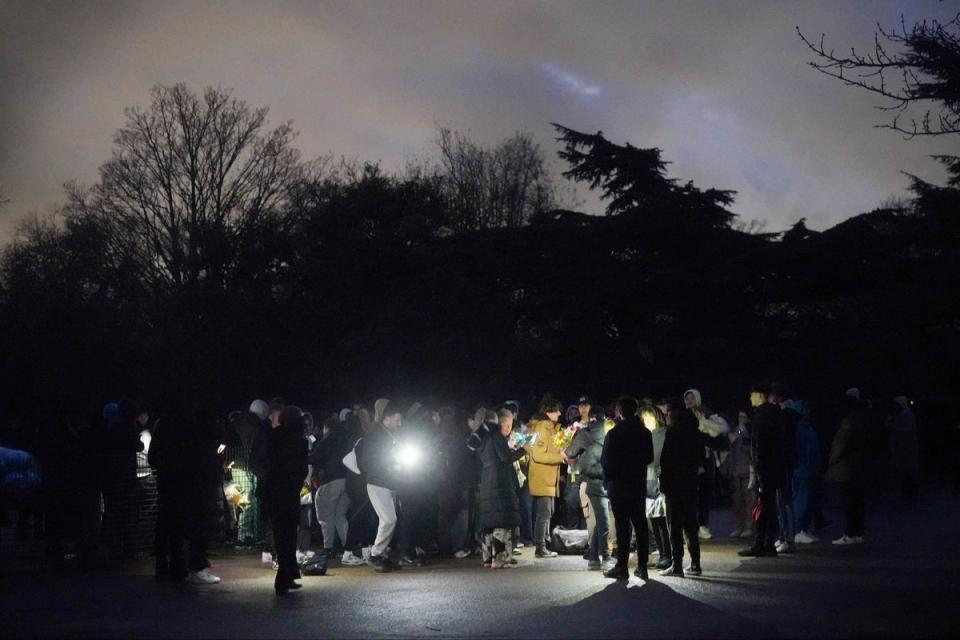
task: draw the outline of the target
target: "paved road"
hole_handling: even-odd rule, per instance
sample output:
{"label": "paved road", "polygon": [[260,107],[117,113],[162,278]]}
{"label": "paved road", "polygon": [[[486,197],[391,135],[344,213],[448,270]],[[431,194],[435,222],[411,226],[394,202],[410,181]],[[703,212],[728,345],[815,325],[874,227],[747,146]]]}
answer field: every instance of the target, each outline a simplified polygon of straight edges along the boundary
{"label": "paved road", "polygon": [[[498,572],[482,569],[471,558],[382,576],[367,568],[332,568],[328,576],[304,578],[305,589],[282,600],[272,596],[272,571],[260,567],[252,555],[217,556],[215,571],[225,579],[221,585],[206,587],[155,583],[146,564],[116,572],[88,575],[8,574],[1,585],[0,635],[59,637],[308,637],[312,638],[397,637],[567,638],[670,637],[928,637],[960,633],[960,554],[956,543],[960,526],[960,501],[943,490],[929,490],[918,502],[906,505],[887,497],[871,509],[869,543],[860,549],[815,545],[775,559],[740,559],[735,552],[740,545],[723,541],[705,544],[703,578],[672,579],[656,578],[645,584],[616,584],[584,569],[585,562],[577,557],[533,561],[528,550],[515,570]],[[715,528],[723,532],[724,513],[720,512]]]}

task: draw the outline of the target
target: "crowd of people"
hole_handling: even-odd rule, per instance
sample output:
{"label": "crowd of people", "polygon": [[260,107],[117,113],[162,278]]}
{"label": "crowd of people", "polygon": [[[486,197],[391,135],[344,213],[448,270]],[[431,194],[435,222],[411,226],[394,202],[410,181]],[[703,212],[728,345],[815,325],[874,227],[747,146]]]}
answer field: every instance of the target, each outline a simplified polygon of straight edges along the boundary
{"label": "crowd of people", "polygon": [[[673,577],[701,574],[701,542],[715,537],[709,517],[716,498],[722,494],[732,506],[733,529],[723,534],[746,541],[741,557],[775,556],[818,541],[816,532],[829,524],[823,515],[825,481],[838,485],[845,528],[832,545],[858,545],[866,542],[865,507],[877,450],[885,448],[905,499],[916,495],[919,452],[916,418],[906,397],[895,397],[878,428],[878,413],[853,388],[846,392],[829,425],[816,425],[813,405],[791,397],[784,385],[761,382],[750,387],[749,404],[735,413],[714,405],[696,389],[662,399],[622,396],[606,407],[583,395],[567,408],[548,393],[524,423],[518,401],[479,405],[459,413],[449,407],[378,399],[370,408],[355,404],[317,422],[311,414],[279,398],[253,401],[248,409],[221,420],[207,411],[168,406],[162,417],[151,423],[147,412],[131,404],[109,405],[104,410],[112,473],[130,477],[132,455],[145,451],[155,473],[159,503],[155,540],[156,576],[204,584],[219,583],[207,557],[207,547],[224,528],[224,481],[235,464],[225,453],[228,442],[240,442],[250,455],[244,463],[254,482],[245,505],[256,507],[265,532],[262,560],[276,569],[275,592],[282,596],[298,588],[301,572],[323,571],[330,562],[345,567],[368,565],[382,573],[425,564],[431,558],[476,558],[487,568],[504,570],[516,567],[518,553],[547,561],[573,549],[584,555],[585,567],[611,579],[627,580],[635,553],[634,576],[647,581],[651,569]],[[104,529],[109,537],[124,505],[111,491],[104,491]]]}

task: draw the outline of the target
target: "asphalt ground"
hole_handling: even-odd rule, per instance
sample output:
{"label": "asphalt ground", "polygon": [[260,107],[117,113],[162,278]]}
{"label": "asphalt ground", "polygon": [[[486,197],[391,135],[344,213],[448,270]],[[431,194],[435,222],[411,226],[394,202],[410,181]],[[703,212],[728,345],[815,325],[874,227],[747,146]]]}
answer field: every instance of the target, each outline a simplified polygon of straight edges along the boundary
{"label": "asphalt ground", "polygon": [[[856,547],[835,547],[828,540],[840,534],[840,514],[833,514],[835,524],[823,532],[826,542],[799,548],[799,552],[774,558],[743,559],[736,555],[743,542],[719,536],[703,545],[703,577],[659,578],[653,570],[650,582],[617,583],[585,569],[586,562],[576,555],[537,561],[526,548],[516,569],[496,571],[482,568],[476,558],[449,561],[378,575],[368,567],[342,567],[333,563],[326,577],[304,577],[302,590],[277,599],[272,588],[274,573],[248,551],[214,554],[214,572],[224,578],[220,585],[200,586],[154,581],[150,562],[97,573],[47,573],[7,574],[0,582],[0,637],[197,638],[301,637],[306,638],[597,638],[930,637],[955,636],[960,630],[960,553],[956,545],[960,528],[960,499],[939,488],[929,488],[914,503],[884,496],[868,512],[868,544]],[[711,517],[715,534],[727,533],[729,514],[719,509]]]}

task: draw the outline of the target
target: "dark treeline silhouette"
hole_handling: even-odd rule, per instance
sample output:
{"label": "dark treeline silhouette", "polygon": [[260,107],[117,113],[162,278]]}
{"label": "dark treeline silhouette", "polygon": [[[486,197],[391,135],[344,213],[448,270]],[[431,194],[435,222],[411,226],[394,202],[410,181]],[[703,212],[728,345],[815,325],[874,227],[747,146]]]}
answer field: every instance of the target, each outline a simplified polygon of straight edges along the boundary
{"label": "dark treeline silhouette", "polygon": [[[694,381],[718,394],[740,399],[749,380],[761,376],[793,381],[808,396],[860,384],[881,394],[906,393],[934,399],[947,397],[960,375],[960,260],[960,163],[944,157],[952,179],[943,187],[914,178],[914,201],[860,215],[822,232],[809,231],[802,220],[783,234],[746,233],[734,226],[733,193],[671,180],[659,149],[640,149],[557,126],[569,177],[600,189],[609,204],[605,217],[554,208],[540,150],[523,135],[487,151],[445,131],[447,160],[389,175],[373,164],[301,160],[289,123],[267,131],[265,110],[252,110],[223,90],[208,90],[200,97],[179,85],[156,88],[150,108],[130,110],[98,182],[88,189],[73,185],[58,217],[32,220],[2,255],[0,301],[3,409],[7,416],[31,417],[39,411],[74,414],[129,395],[156,406],[175,396],[226,409],[273,392],[333,406],[385,393],[465,397],[508,397],[547,389],[612,396],[626,388],[674,394]],[[457,153],[477,171],[451,175]]]}

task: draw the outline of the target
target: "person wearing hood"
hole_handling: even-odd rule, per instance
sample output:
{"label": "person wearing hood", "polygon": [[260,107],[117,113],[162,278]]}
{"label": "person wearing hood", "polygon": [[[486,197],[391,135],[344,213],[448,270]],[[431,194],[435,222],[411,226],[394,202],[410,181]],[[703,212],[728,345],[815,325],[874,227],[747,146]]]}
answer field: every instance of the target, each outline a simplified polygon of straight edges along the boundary
{"label": "person wearing hood", "polygon": [[609,544],[610,530],[610,503],[603,481],[602,453],[606,435],[605,422],[602,409],[581,401],[580,410],[585,419],[585,426],[577,432],[570,446],[566,449],[565,453],[571,463],[576,465],[581,481],[586,504],[584,508],[588,525],[589,544],[587,557],[589,570],[602,570],[610,560]]}
{"label": "person wearing hood", "polygon": [[535,503],[535,521],[534,530],[535,558],[556,558],[558,553],[547,550],[546,545],[550,522],[554,511],[554,501],[559,495],[559,484],[560,466],[565,460],[564,456],[554,443],[554,438],[559,430],[559,421],[562,409],[559,402],[548,393],[541,401],[539,413],[532,418],[529,424],[529,430],[536,433],[536,438],[527,448],[530,458],[528,480],[531,494]]}
{"label": "person wearing hood", "polygon": [[647,467],[653,460],[653,447],[651,434],[643,425],[638,414],[639,405],[635,398],[624,396],[618,400],[615,410],[616,425],[606,436],[601,455],[604,483],[617,524],[617,564],[604,573],[605,577],[625,581],[629,575],[628,566],[632,528],[637,540],[637,568],[634,574],[642,580],[648,580],[647,566],[649,550],[645,503],[646,495]]}
{"label": "person wearing hood", "polygon": [[285,406],[279,417],[279,425],[269,433],[269,469],[262,491],[265,506],[272,524],[278,569],[274,585],[277,596],[284,596],[291,590],[301,588],[296,580],[300,575],[296,557],[298,528],[300,517],[300,494],[307,469],[307,442],[303,437],[303,413],[297,406]]}
{"label": "person wearing hood", "polygon": [[819,541],[811,532],[811,519],[814,484],[820,469],[819,439],[811,421],[812,412],[809,404],[799,400],[792,400],[793,409],[801,415],[796,425],[795,440],[795,464],[792,475],[793,497],[793,510],[797,532],[794,537],[794,542],[800,544],[810,544]]}
{"label": "person wearing hood", "polygon": [[901,498],[908,499],[914,498],[917,494],[917,475],[919,468],[919,446],[916,419],[909,400],[906,396],[901,395],[894,398],[895,413],[890,417],[890,427],[889,444],[891,456],[891,466],[895,474],[899,475],[901,480]]}
{"label": "person wearing hood", "polygon": [[685,406],[693,412],[698,421],[698,427],[704,446],[704,459],[698,469],[698,494],[697,498],[698,536],[705,541],[713,537],[709,527],[709,516],[717,466],[714,451],[727,445],[726,439],[720,436],[726,436],[730,430],[726,420],[703,403],[699,389],[688,389],[683,396]]}

